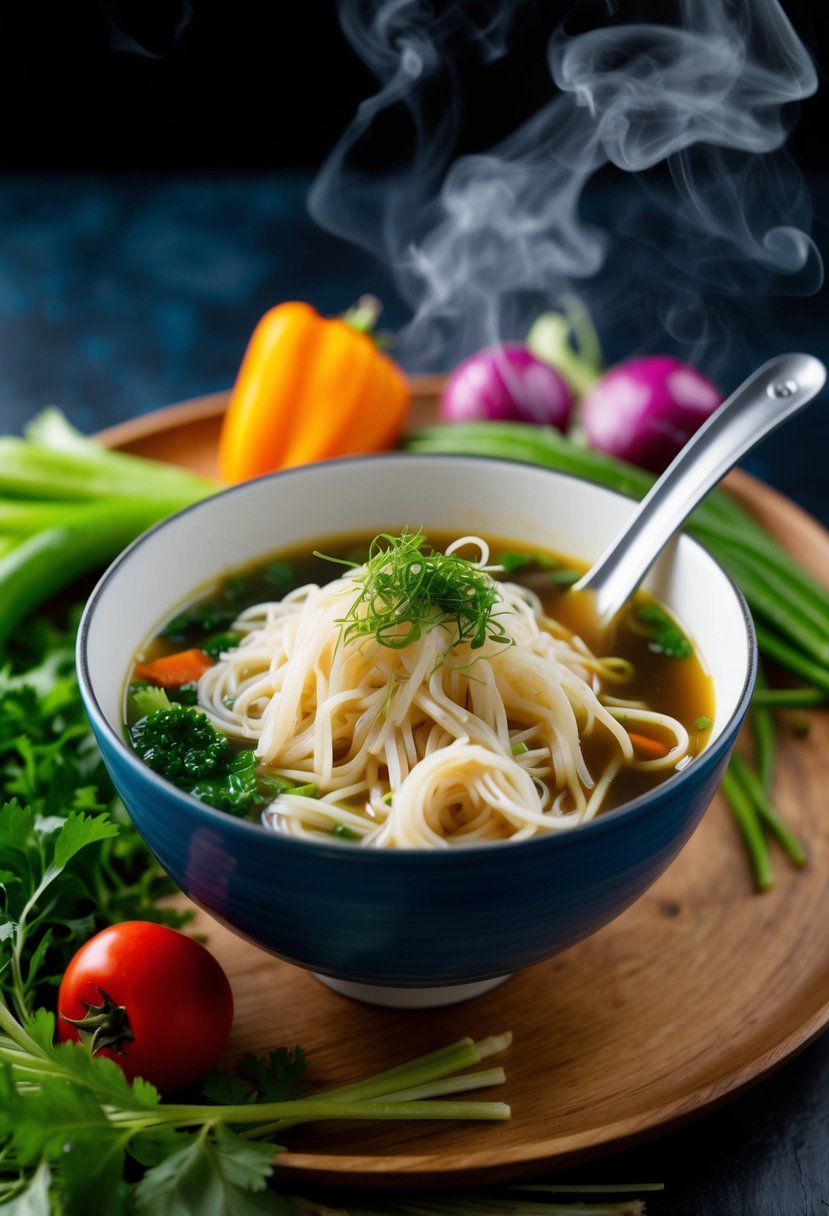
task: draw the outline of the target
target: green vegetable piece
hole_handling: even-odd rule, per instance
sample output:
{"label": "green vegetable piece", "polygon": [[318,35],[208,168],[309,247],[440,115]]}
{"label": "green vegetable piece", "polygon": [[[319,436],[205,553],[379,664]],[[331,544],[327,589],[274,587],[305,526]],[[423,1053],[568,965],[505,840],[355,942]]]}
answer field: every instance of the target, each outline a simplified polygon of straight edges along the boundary
{"label": "green vegetable piece", "polygon": [[227,598],[234,599],[238,599],[247,594],[249,586],[249,582],[245,577],[238,575],[231,575],[225,579],[223,588],[224,594]]}
{"label": "green vegetable piece", "polygon": [[191,789],[197,781],[225,774],[227,767],[229,739],[213,728],[205,714],[191,707],[174,706],[169,709],[155,710],[137,722],[130,730],[131,743],[139,757],[155,772],[185,789]]}
{"label": "green vegetable piece", "polygon": [[511,746],[511,752],[513,756],[518,756],[527,753],[529,749],[526,743],[522,742],[514,742]]}
{"label": "green vegetable piece", "polygon": [[185,641],[195,636],[210,635],[224,630],[235,620],[237,613],[236,609],[221,604],[211,603],[189,609],[179,614],[169,622],[162,631],[162,636],[174,641]]}
{"label": "green vegetable piece", "polygon": [[292,563],[284,560],[270,562],[265,568],[262,575],[263,579],[270,587],[279,592],[283,592],[289,590],[295,580],[296,574],[295,569]]}
{"label": "green vegetable piece", "polygon": [[554,571],[551,575],[551,580],[553,584],[561,588],[567,588],[573,586],[579,579],[582,575],[581,571],[573,569],[561,569]]}
{"label": "green vegetable piece", "polygon": [[331,835],[339,839],[351,841],[355,841],[359,840],[359,835],[343,824],[337,824],[332,828]]}
{"label": "green vegetable piece", "polygon": [[253,751],[240,751],[234,755],[230,753],[225,766],[214,777],[200,780],[189,789],[191,794],[215,808],[234,814],[241,815],[253,810],[264,802],[257,778],[257,762]]}
{"label": "green vegetable piece", "polygon": [[155,685],[139,682],[130,685],[128,697],[128,709],[130,717],[134,719],[140,719],[159,709],[170,709],[172,704],[166,689]]}
{"label": "green vegetable piece", "polygon": [[218,659],[222,653],[237,648],[242,639],[242,635],[228,631],[211,635],[201,643],[201,647],[212,659]]}
{"label": "green vegetable piece", "polygon": [[699,715],[694,721],[694,728],[699,731],[704,731],[709,730],[712,725],[712,719],[705,715]]}
{"label": "green vegetable piece", "polygon": [[693,654],[693,647],[686,636],[665,610],[655,603],[647,603],[637,607],[635,611],[638,620],[651,627],[649,648],[655,652],[662,653],[671,658],[687,658]]}
{"label": "green vegetable piece", "polygon": [[578,396],[583,396],[599,376],[602,366],[602,356],[598,336],[588,313],[581,303],[574,298],[568,301],[566,314],[547,312],[537,318],[527,336],[527,346],[532,353],[555,368]]}
{"label": "green vegetable piece", "polygon": [[313,783],[309,783],[304,785],[295,785],[291,787],[285,792],[295,796],[313,798],[317,797],[318,789],[317,785]]}
{"label": "green vegetable piece", "polygon": [[173,700],[177,704],[187,706],[196,706],[198,703],[198,684],[194,681],[190,681],[175,688]]}
{"label": "green vegetable piece", "polygon": [[291,791],[295,789],[295,782],[278,774],[271,774],[269,773],[260,775],[259,781],[260,789],[264,796],[269,797],[271,801],[276,798],[281,794]]}
{"label": "green vegetable piece", "polygon": [[504,552],[497,557],[497,564],[501,566],[506,574],[530,568],[549,569],[554,569],[559,565],[551,556],[541,553]]}

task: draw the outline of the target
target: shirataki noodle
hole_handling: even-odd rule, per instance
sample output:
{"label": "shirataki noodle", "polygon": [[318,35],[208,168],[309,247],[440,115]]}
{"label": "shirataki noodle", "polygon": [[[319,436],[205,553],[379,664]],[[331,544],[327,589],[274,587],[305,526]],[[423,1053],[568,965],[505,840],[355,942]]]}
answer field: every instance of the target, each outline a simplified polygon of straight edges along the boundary
{"label": "shirataki noodle", "polygon": [[[307,584],[276,602],[258,604],[243,613],[232,628],[244,635],[240,646],[226,653],[199,680],[199,703],[219,730],[255,750],[260,765],[299,784],[313,783],[315,797],[283,793],[262,814],[266,826],[295,837],[330,838],[332,831],[374,847],[435,847],[523,839],[571,828],[592,818],[602,807],[614,778],[621,769],[674,770],[689,754],[689,734],[676,718],[607,692],[609,685],[622,692],[631,669],[626,660],[593,656],[583,641],[546,616],[536,593],[512,582],[499,583],[495,614],[511,645],[488,638],[476,649],[458,640],[450,624],[436,624],[399,650],[368,636],[344,636],[343,622],[356,597],[360,567],[325,585]],[[665,755],[652,760],[636,756],[628,730],[643,727],[665,742]],[[588,770],[582,741],[603,734],[594,772]],[[472,538],[481,551],[480,570],[488,558],[485,542]]]}

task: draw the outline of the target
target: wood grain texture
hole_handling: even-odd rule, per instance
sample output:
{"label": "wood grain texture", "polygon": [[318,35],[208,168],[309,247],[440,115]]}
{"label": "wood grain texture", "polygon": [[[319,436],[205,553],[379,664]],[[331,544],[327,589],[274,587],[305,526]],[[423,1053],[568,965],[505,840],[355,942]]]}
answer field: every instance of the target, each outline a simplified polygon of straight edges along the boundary
{"label": "wood grain texture", "polygon": [[[782,729],[775,801],[794,830],[810,843],[809,865],[797,873],[775,852],[775,887],[756,896],[728,808],[718,797],[680,857],[641,900],[597,935],[469,1004],[412,1014],[366,1007],[331,993],[312,976],[258,951],[198,911],[196,923],[231,979],[237,1010],[226,1062],[249,1048],[260,1053],[280,1044],[302,1043],[309,1055],[314,1089],[340,1084],[403,1061],[469,1033],[477,1038],[511,1028],[516,1039],[505,1059],[508,1084],[487,1095],[510,1102],[514,1117],[506,1124],[323,1126],[292,1131],[278,1169],[292,1180],[350,1186],[458,1185],[525,1176],[622,1147],[688,1120],[744,1089],[811,1041],[829,1021],[829,937],[823,928],[829,893],[829,823],[823,798],[829,751],[829,715],[815,712],[807,739]],[[141,418],[103,433],[103,439],[126,450],[177,462],[211,475],[215,470],[215,447],[225,396],[220,394]],[[826,583],[829,572],[829,534],[788,500],[743,473],[734,472],[725,483],[805,567]],[[436,380],[418,381],[411,425],[418,426],[434,416]]]}

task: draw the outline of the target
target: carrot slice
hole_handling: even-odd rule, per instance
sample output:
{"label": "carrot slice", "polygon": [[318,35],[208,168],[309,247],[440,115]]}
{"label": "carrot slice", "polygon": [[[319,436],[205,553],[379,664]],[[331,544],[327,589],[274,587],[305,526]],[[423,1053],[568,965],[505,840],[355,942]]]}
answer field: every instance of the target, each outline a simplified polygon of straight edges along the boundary
{"label": "carrot slice", "polygon": [[213,665],[213,661],[206,652],[198,648],[193,648],[135,665],[135,677],[161,687],[175,687],[198,680],[205,670]]}
{"label": "carrot slice", "polygon": [[668,749],[662,742],[632,731],[628,731],[629,736],[636,751],[649,758],[664,758],[668,753]]}

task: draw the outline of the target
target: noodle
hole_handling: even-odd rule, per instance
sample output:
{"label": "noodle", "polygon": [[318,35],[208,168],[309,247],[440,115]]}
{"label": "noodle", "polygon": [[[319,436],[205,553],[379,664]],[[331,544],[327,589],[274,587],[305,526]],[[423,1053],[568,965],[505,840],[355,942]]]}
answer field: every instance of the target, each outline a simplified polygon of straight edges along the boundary
{"label": "noodle", "polygon": [[[199,680],[199,703],[217,728],[254,750],[264,770],[317,789],[313,796],[282,793],[262,814],[264,825],[294,837],[319,839],[334,833],[367,846],[418,848],[523,839],[571,828],[598,813],[614,778],[621,769],[672,770],[689,752],[689,734],[675,718],[614,696],[602,701],[601,683],[624,684],[631,666],[625,659],[595,657],[583,642],[547,616],[536,593],[514,583],[499,583],[494,615],[505,637],[489,635],[475,644],[453,632],[452,623],[435,623],[398,648],[394,634],[348,633],[342,627],[360,592],[360,566],[325,585],[307,584],[276,603],[263,603],[244,611],[232,628],[245,636]],[[664,758],[643,759],[636,757],[626,725],[643,724],[666,740]],[[587,735],[604,738],[600,770],[591,774],[581,746]],[[463,537],[449,548],[478,547],[480,571],[487,571],[488,548],[481,538]]]}

